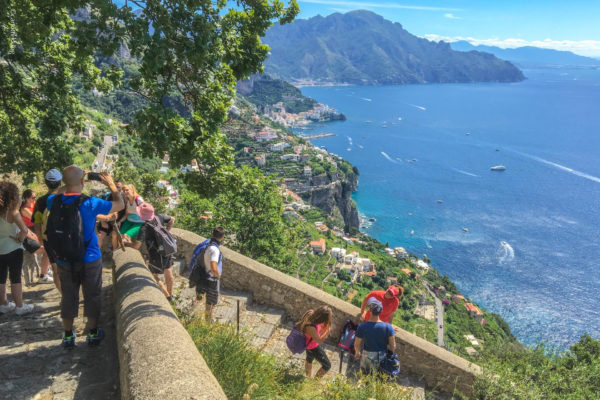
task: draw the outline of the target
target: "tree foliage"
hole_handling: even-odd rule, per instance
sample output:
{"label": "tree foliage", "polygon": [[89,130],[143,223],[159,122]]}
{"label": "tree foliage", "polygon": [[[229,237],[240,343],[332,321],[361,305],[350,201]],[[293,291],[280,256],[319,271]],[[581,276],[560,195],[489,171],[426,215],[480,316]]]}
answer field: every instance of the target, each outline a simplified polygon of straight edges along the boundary
{"label": "tree foliage", "polygon": [[[79,103],[72,91],[71,82],[74,76],[78,75],[87,89],[96,88],[102,91],[107,91],[118,82],[120,75],[117,69],[109,68],[103,71],[94,66],[92,54],[97,53],[112,53],[120,44],[110,32],[102,35],[95,33],[107,31],[100,25],[106,25],[109,2],[87,2],[78,0],[46,1],[24,0],[1,0],[0,5],[0,172],[15,171],[30,175],[36,171],[67,164],[73,157],[64,134],[68,129],[82,129]],[[74,17],[80,7],[85,7],[86,3],[92,6],[99,17],[87,23]]]}
{"label": "tree foliage", "polygon": [[[293,228],[289,230],[282,217],[283,202],[276,185],[271,178],[263,176],[260,170],[243,165],[240,169],[229,168],[221,175],[227,178],[222,180],[211,198],[191,192],[183,193],[179,207],[176,212],[178,224],[182,227],[208,236],[215,225],[223,225],[230,234],[228,238],[228,245],[244,254],[277,268],[286,270],[294,262],[295,250],[298,246],[298,239]],[[211,215],[211,219],[201,217]]]}
{"label": "tree foliage", "polygon": [[[141,1],[83,0],[1,0],[0,5],[0,171],[17,170],[21,173],[30,173],[70,162],[72,155],[64,134],[70,130],[81,130],[80,105],[73,93],[72,81],[77,77],[87,90],[94,88],[100,92],[107,92],[114,86],[125,85],[148,100],[147,106],[136,113],[135,121],[130,127],[131,131],[143,139],[140,143],[145,154],[162,154],[167,151],[176,164],[183,165],[195,157],[210,170],[231,162],[231,155],[223,136],[219,134],[219,125],[225,120],[236,81],[261,70],[269,48],[259,41],[275,20],[284,23],[291,22],[299,10],[295,0],[291,0],[287,8],[280,0],[238,1],[236,7],[227,9],[227,1],[176,1],[154,0]],[[124,80],[120,65],[101,64],[106,67],[100,68],[94,64],[94,55],[113,56],[124,44],[141,63],[138,73]],[[184,107],[184,112],[175,111],[173,98]]]}

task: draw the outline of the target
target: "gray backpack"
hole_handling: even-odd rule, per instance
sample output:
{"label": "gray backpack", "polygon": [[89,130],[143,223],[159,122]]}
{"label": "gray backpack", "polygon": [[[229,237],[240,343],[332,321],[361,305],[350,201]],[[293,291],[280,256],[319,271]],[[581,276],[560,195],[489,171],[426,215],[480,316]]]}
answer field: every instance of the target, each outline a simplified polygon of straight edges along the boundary
{"label": "gray backpack", "polygon": [[147,222],[147,225],[153,230],[154,234],[154,241],[151,242],[151,247],[155,248],[161,256],[166,257],[175,254],[177,251],[177,242],[176,240],[161,222],[156,215],[152,221]]}

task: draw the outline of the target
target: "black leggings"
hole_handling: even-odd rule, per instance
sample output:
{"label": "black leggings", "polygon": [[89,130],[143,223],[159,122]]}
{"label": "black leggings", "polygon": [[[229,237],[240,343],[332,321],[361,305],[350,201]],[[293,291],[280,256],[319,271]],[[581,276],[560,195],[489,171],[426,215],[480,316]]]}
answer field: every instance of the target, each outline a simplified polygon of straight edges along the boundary
{"label": "black leggings", "polygon": [[320,346],[315,347],[317,348],[306,350],[306,360],[310,365],[316,359],[320,364],[324,371],[329,371],[331,367],[331,364],[329,359],[325,352]]}
{"label": "black leggings", "polygon": [[0,255],[0,284],[6,284],[7,277],[9,277],[12,284],[16,284],[21,283],[21,276],[23,260],[23,249],[17,249],[10,253],[6,254]]}

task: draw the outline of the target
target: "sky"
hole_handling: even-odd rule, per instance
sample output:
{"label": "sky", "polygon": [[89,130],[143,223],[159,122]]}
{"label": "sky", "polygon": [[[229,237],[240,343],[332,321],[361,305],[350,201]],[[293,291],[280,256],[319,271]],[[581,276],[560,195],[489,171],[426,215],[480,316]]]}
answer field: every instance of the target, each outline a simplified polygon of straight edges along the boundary
{"label": "sky", "polygon": [[298,0],[301,11],[299,18],[308,18],[318,15],[326,16],[333,13],[362,9],[370,10],[394,22],[399,22],[412,34],[434,40],[444,40],[449,41],[466,40],[476,45],[481,44],[509,48],[525,46],[532,46],[571,51],[580,55],[600,58],[600,0],[411,0],[402,1],[392,0],[382,1],[360,0]]}

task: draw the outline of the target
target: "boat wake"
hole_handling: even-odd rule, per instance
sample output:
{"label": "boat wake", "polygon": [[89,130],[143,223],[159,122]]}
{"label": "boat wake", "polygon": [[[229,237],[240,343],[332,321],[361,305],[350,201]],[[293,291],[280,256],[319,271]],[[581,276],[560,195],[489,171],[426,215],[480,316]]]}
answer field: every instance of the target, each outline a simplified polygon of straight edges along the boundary
{"label": "boat wake", "polygon": [[398,164],[398,161],[395,160],[386,153],[382,151],[381,150],[381,154],[389,161],[393,163]]}
{"label": "boat wake", "polygon": [[453,168],[453,170],[459,173],[469,176],[476,177],[480,177],[480,176],[466,171],[455,168]]}
{"label": "boat wake", "polygon": [[499,260],[501,264],[509,261],[513,260],[515,256],[514,254],[514,250],[509,243],[503,241],[500,243],[501,247],[498,252],[499,254]]}
{"label": "boat wake", "polygon": [[360,98],[363,100],[368,102],[372,102],[372,99],[368,98]]}
{"label": "boat wake", "polygon": [[597,183],[600,183],[600,178],[571,168],[539,157],[524,153],[517,152],[520,154],[527,157],[547,165],[549,165],[561,170],[568,172],[572,174]]}
{"label": "boat wake", "polygon": [[426,107],[416,105],[412,104],[409,104],[409,105],[419,109],[423,111],[426,111]]}

